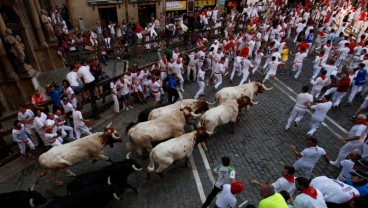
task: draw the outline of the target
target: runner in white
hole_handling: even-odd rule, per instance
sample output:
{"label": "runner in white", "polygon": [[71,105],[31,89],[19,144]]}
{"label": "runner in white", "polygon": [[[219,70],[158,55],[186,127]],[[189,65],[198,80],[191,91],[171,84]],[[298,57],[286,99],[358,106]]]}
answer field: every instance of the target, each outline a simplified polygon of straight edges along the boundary
{"label": "runner in white", "polygon": [[320,126],[324,120],[328,111],[330,110],[332,106],[332,102],[330,101],[330,97],[331,96],[327,95],[323,97],[322,96],[321,102],[317,104],[310,107],[315,112],[312,114],[311,121],[311,128],[308,132],[307,135],[312,136],[315,132]]}

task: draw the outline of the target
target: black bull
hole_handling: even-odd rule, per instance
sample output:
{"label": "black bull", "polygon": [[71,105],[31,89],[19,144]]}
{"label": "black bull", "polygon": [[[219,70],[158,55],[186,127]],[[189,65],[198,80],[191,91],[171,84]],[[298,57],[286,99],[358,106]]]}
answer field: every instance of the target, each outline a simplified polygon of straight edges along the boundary
{"label": "black bull", "polygon": [[100,170],[80,175],[67,185],[67,190],[68,194],[72,194],[82,190],[88,189],[95,185],[104,185],[108,184],[108,178],[110,177],[111,184],[116,184],[124,188],[129,188],[137,192],[137,189],[128,184],[127,181],[128,176],[135,171],[132,166],[134,165],[137,169],[141,169],[142,167],[136,160],[129,158],[131,159],[124,159],[123,161],[117,162],[113,164],[100,169]]}
{"label": "black bull", "polygon": [[25,208],[29,207],[40,206],[46,204],[47,200],[47,199],[42,196],[39,192],[35,191],[28,191],[20,190],[22,191],[17,191],[6,193],[4,193],[0,194],[0,207],[7,208]]}
{"label": "black bull", "polygon": [[64,196],[56,199],[49,203],[45,208],[79,208],[83,207],[94,208],[99,208],[104,207],[112,200],[116,197],[124,192],[124,189],[118,185],[113,184],[111,185],[100,185],[92,186],[87,189],[78,192],[71,195]]}

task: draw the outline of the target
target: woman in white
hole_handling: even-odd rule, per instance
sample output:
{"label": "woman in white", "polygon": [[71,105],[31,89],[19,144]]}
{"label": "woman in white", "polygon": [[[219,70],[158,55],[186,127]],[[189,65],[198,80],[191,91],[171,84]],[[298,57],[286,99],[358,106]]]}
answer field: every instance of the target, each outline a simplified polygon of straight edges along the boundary
{"label": "woman in white", "polygon": [[116,84],[117,78],[113,78],[113,79],[110,83],[110,89],[111,93],[114,103],[114,108],[113,108],[115,113],[119,113],[119,102],[117,89]]}

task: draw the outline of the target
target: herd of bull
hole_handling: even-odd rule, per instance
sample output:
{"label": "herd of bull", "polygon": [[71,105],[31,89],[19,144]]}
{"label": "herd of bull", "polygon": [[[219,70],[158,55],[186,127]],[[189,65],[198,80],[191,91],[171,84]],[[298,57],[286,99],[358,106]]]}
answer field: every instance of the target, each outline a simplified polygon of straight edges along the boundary
{"label": "herd of bull", "polygon": [[[147,178],[154,171],[162,178],[162,171],[178,160],[184,158],[188,159],[197,144],[207,142],[217,126],[229,123],[231,124],[231,133],[235,133],[235,124],[242,109],[256,104],[253,100],[254,95],[270,89],[266,87],[260,81],[256,81],[234,87],[228,87],[218,91],[215,95],[217,106],[210,109],[213,104],[203,100],[187,99],[168,105],[163,105],[147,109],[141,112],[138,117],[138,122],[129,124],[125,132],[131,142],[135,144],[139,156],[143,157],[143,148],[149,152],[150,163],[147,169]],[[127,179],[130,174],[143,168],[135,159],[130,158],[129,152],[124,160],[119,162],[113,162],[108,156],[104,155],[104,150],[107,145],[113,147],[115,142],[122,142],[122,136],[109,124],[103,132],[99,132],[61,146],[56,146],[39,156],[39,164],[42,168],[37,172],[38,177],[44,177],[49,171],[53,181],[58,185],[63,185],[63,181],[57,180],[57,173],[62,170],[68,176],[77,176],[67,168],[90,159],[111,161],[112,164],[96,171],[80,175],[67,185],[67,195],[55,199],[44,207],[103,207],[113,199],[121,200],[119,195],[123,194],[125,188],[133,189],[137,194],[138,190],[127,183]],[[34,207],[47,204],[47,200],[39,193],[31,189],[27,191],[18,191],[0,194],[0,203],[2,207]],[[185,134],[184,128],[186,124],[193,125],[195,130]],[[152,143],[161,142],[153,148]],[[199,117],[199,123],[193,121]],[[155,171],[155,162],[159,166]]]}

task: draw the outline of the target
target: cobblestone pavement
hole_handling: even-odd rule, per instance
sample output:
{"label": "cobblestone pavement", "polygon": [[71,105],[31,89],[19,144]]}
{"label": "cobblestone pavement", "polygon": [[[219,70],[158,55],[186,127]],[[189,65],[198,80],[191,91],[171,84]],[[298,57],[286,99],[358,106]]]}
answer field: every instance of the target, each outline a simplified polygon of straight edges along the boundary
{"label": "cobblestone pavement", "polygon": [[[257,187],[250,185],[250,179],[256,179],[266,182],[272,182],[278,178],[281,168],[285,165],[292,165],[297,159],[288,148],[288,144],[294,144],[300,151],[306,147],[305,141],[306,133],[310,127],[310,114],[307,114],[298,127],[293,127],[288,131],[284,131],[287,118],[287,111],[296,103],[291,99],[296,97],[302,86],[308,84],[313,70],[312,63],[314,56],[309,56],[303,67],[301,78],[294,80],[288,73],[278,77],[272,90],[256,96],[254,100],[260,102],[248,110],[241,118],[235,134],[230,134],[229,126],[225,125],[217,128],[216,133],[212,136],[208,149],[205,154],[211,169],[220,163],[222,156],[227,155],[231,158],[231,165],[235,167],[237,174],[236,179],[245,183],[245,191],[238,196],[238,202],[246,200],[253,204],[257,204],[261,200]],[[184,168],[184,159],[164,171],[165,179],[161,180],[157,175],[152,175],[150,180],[146,180],[144,171],[131,175],[128,181],[134,186],[139,187],[140,193],[137,195],[128,189],[124,195],[124,199],[120,201],[113,201],[106,207],[199,207],[202,203],[193,172],[197,171],[205,196],[212,190],[212,184],[206,168],[206,164],[197,147],[193,153],[195,167]],[[335,159],[339,149],[342,145],[338,140],[338,135],[346,136],[346,132],[354,125],[349,119],[364,99],[356,98],[351,106],[341,108],[335,111],[331,111],[327,114],[331,120],[325,119],[326,125],[320,128],[315,135],[319,140],[319,145],[325,149],[331,159]],[[35,174],[38,165],[31,165],[16,174],[9,174],[8,178],[0,183],[0,192],[10,191],[29,188],[36,180]],[[108,122],[112,121],[114,127],[123,132],[129,122],[137,120],[138,113],[143,109],[151,105],[150,103],[143,106],[136,104],[134,110],[127,112],[122,112],[94,128],[94,131],[100,131]],[[42,179],[36,189],[40,191],[46,196],[50,198],[56,195],[65,195],[65,187],[56,187],[48,178]],[[73,166],[72,170],[79,174],[95,170],[109,164],[105,162],[98,162],[92,165],[90,160],[79,165]],[[313,175],[325,175],[329,177],[337,177],[339,170],[331,166],[325,167],[321,159],[314,169]],[[116,160],[121,160],[127,152],[123,146],[127,139],[125,136],[123,143],[116,145],[114,149],[107,148],[106,154]],[[198,89],[196,82],[185,83],[184,98],[192,98]],[[211,87],[206,87],[204,97],[211,101],[215,100]],[[144,170],[148,165],[148,161],[141,160]],[[226,77],[222,87],[231,85]],[[60,174],[61,178],[67,182],[73,180]],[[261,79],[261,74],[255,74],[253,80]],[[293,57],[289,57],[290,61],[286,64],[289,70]],[[235,83],[240,82],[240,77],[236,77]],[[295,175],[303,175],[301,171]],[[107,111],[112,112],[112,107]],[[107,118],[109,114],[103,116]],[[271,85],[268,81],[267,86]]]}

